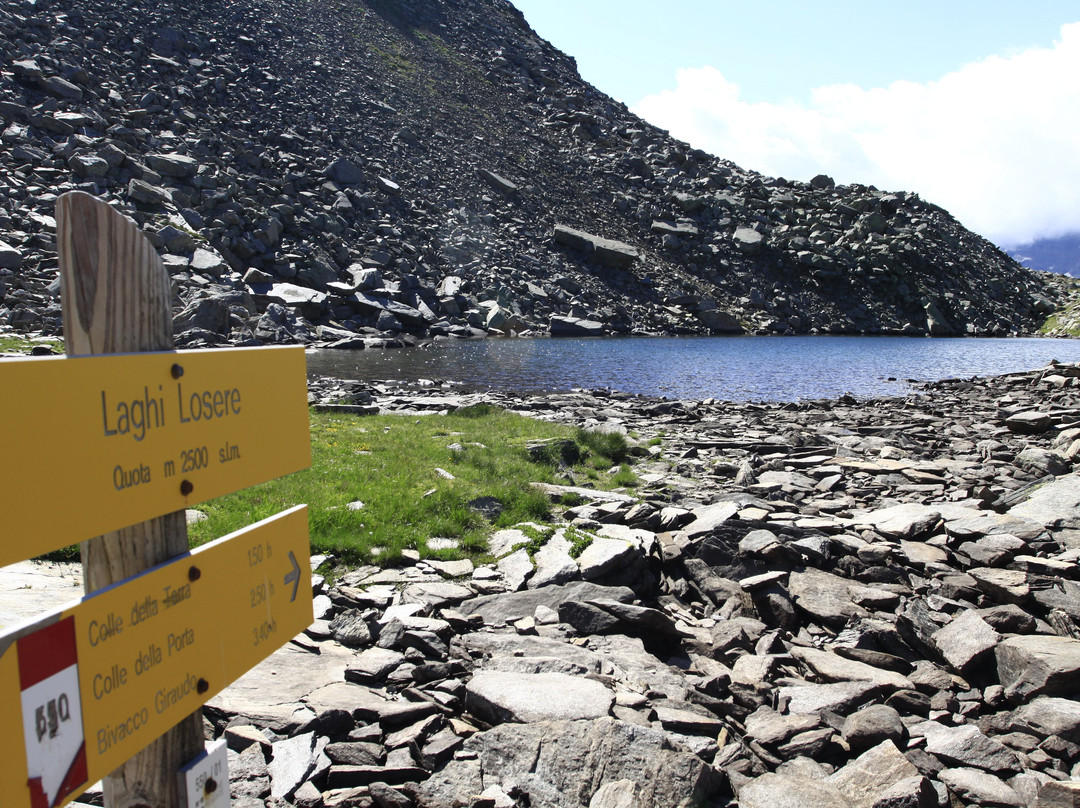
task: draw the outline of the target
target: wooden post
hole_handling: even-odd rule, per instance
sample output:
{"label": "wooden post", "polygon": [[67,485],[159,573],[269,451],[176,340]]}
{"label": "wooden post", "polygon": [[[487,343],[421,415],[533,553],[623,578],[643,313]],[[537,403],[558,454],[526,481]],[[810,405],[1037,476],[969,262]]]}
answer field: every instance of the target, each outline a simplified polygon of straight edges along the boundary
{"label": "wooden post", "polygon": [[[57,245],[61,275],[65,347],[68,356],[172,350],[173,341],[169,277],[153,247],[136,226],[105,203],[83,192],[70,192],[57,199]],[[112,808],[180,808],[177,784],[177,770],[203,750],[202,712],[198,710],[104,779],[106,805]],[[90,593],[188,551],[185,512],[180,511],[82,542],[81,549],[85,593]]]}

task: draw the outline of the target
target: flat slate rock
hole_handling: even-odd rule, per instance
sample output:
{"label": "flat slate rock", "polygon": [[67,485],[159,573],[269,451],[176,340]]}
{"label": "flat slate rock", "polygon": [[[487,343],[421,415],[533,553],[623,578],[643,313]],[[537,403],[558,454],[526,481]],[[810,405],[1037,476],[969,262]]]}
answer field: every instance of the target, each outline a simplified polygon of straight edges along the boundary
{"label": "flat slate rock", "polygon": [[582,578],[586,580],[595,580],[614,570],[626,566],[641,555],[640,547],[632,542],[620,539],[596,537],[589,544],[577,559]]}
{"label": "flat slate rock", "polygon": [[1004,535],[1011,536],[1024,540],[1031,540],[1042,534],[1045,529],[1044,525],[1034,518],[1015,512],[1015,508],[1010,512],[1003,514],[965,509],[966,514],[957,518],[951,518],[962,511],[946,511],[946,530],[950,535],[966,537],[975,539],[987,536]]}
{"label": "flat slate rock", "polygon": [[974,610],[967,610],[955,618],[952,622],[933,634],[933,641],[944,658],[956,671],[961,673],[971,666],[983,660],[1003,638]]}
{"label": "flat slate rock", "polygon": [[910,679],[897,673],[843,657],[831,652],[810,648],[793,648],[792,655],[803,662],[822,678],[834,682],[866,681],[879,686],[901,689],[914,689],[914,685]]}
{"label": "flat slate rock", "polygon": [[1059,528],[1080,528],[1080,476],[1073,474],[1053,481],[1039,488],[1025,501],[1011,508],[1008,512],[1010,516],[1026,518],[1045,526]]}
{"label": "flat slate rock", "polygon": [[784,743],[796,734],[817,728],[821,723],[818,713],[801,713],[781,714],[766,706],[761,706],[745,720],[745,736],[769,747]]}
{"label": "flat slate rock", "polygon": [[927,721],[909,728],[912,736],[925,738],[927,751],[948,763],[964,767],[981,769],[996,773],[1020,771],[1021,766],[1016,754],[998,741],[985,735],[975,725],[949,726],[932,721]]}
{"label": "flat slate rock", "polygon": [[516,528],[506,528],[494,532],[488,539],[488,550],[492,556],[499,558],[511,552],[516,545],[526,545],[530,542],[530,538],[523,530]]}
{"label": "flat slate rock", "polygon": [[429,702],[412,702],[401,700],[390,699],[364,686],[345,682],[336,682],[315,690],[305,698],[305,703],[318,714],[331,710],[343,710],[352,714],[358,721],[379,722],[388,725],[399,725],[423,718],[435,712],[437,708]]}
{"label": "flat slate rock", "polygon": [[629,504],[635,502],[635,497],[613,491],[603,491],[595,489],[573,486],[568,486],[537,482],[529,484],[553,498],[560,498],[567,495],[575,495],[588,502],[612,502]]}
{"label": "flat slate rock", "polygon": [[346,671],[346,678],[351,681],[358,681],[362,683],[380,681],[401,664],[405,659],[404,654],[394,650],[377,647],[372,647],[364,650],[350,663]]}
{"label": "flat slate rock", "polygon": [[938,774],[938,779],[961,799],[983,805],[1006,806],[1024,806],[1026,803],[1020,795],[1000,778],[979,769],[961,767],[945,769]]}
{"label": "flat slate rock", "polygon": [[756,778],[741,788],[738,793],[738,808],[855,808],[852,804],[835,785],[823,780],[794,775],[767,773]]}
{"label": "flat slate rock", "polygon": [[462,648],[474,654],[482,654],[488,658],[481,665],[484,670],[501,658],[540,658],[553,657],[579,665],[588,672],[608,674],[614,672],[613,663],[603,655],[591,649],[559,640],[544,637],[502,633],[475,632],[459,638]]}
{"label": "flat slate rock", "polygon": [[735,502],[723,502],[693,510],[693,521],[690,522],[678,532],[679,537],[691,540],[710,533],[731,518],[741,510],[741,506]]}
{"label": "flat slate rock", "polygon": [[607,716],[614,701],[614,693],[596,680],[556,673],[521,674],[483,671],[474,675],[466,687],[466,702],[469,710],[490,723],[518,722],[525,723],[541,721],[594,719]]}
{"label": "flat slate rock", "polygon": [[58,562],[22,561],[2,568],[3,574],[0,584],[0,632],[5,631],[24,621],[40,615],[70,601],[83,597],[82,569],[79,563]]}
{"label": "flat slate rock", "polygon": [[545,606],[557,612],[560,605],[568,601],[586,601],[594,599],[613,599],[629,604],[635,597],[633,591],[626,587],[612,587],[584,581],[578,581],[559,586],[548,586],[540,589],[478,597],[464,602],[456,608],[464,616],[480,615],[487,624],[511,623],[525,617],[532,617],[538,606]]}
{"label": "flat slate rock", "polygon": [[905,779],[918,776],[920,772],[899,750],[892,741],[887,740],[870,749],[831,775],[827,780],[845,796],[854,808],[872,808],[881,791]]}
{"label": "flat slate rock", "polygon": [[909,540],[927,533],[942,519],[941,509],[935,506],[926,506],[913,503],[907,503],[877,510],[855,517],[854,522],[871,526],[880,533],[891,538]]}
{"label": "flat slate rock", "polygon": [[313,692],[329,684],[341,682],[347,667],[354,658],[353,652],[335,643],[320,643],[320,651],[317,655],[291,643],[285,645],[231,684],[224,690],[208,702],[208,706],[228,715],[241,715],[257,726],[275,728],[294,726],[315,716],[302,702]]}
{"label": "flat slate rock", "polygon": [[1080,702],[1070,698],[1048,697],[1038,697],[1019,709],[1014,716],[1013,721],[1018,728],[1032,732],[1041,737],[1058,736],[1073,743],[1080,742]]}
{"label": "flat slate rock", "polygon": [[844,715],[880,693],[883,689],[878,685],[869,681],[844,681],[846,682],[825,683],[784,684],[778,690],[778,706],[786,712],[793,714],[817,714],[823,711],[835,712]]}
{"label": "flat slate rock", "polygon": [[496,568],[502,576],[503,582],[509,591],[515,592],[521,589],[533,574],[534,570],[533,563],[526,550],[523,548],[503,557],[496,563]]}
{"label": "flat slate rock", "polygon": [[271,783],[271,797],[284,800],[292,796],[296,790],[319,770],[325,771],[330,765],[330,760],[322,753],[330,739],[318,737],[314,731],[273,742],[272,759],[268,766]]}
{"label": "flat slate rock", "polygon": [[824,571],[809,568],[802,572],[792,572],[789,576],[787,589],[797,607],[816,619],[829,625],[842,626],[852,617],[864,617],[869,615],[868,611],[856,603],[853,598],[852,589],[856,582]]}
{"label": "flat slate rock", "polygon": [[475,595],[473,590],[464,585],[447,581],[408,584],[402,592],[401,599],[402,604],[421,604],[431,610],[457,605]]}
{"label": "flat slate rock", "polygon": [[571,545],[562,532],[557,534],[548,540],[534,555],[532,560],[535,565],[535,570],[527,585],[532,589],[568,583],[580,577],[580,570],[577,562],[569,553]]}
{"label": "flat slate rock", "polygon": [[655,718],[666,731],[685,734],[710,736],[714,739],[726,726],[723,720],[713,715],[705,715],[700,712],[669,705],[668,700],[661,700],[655,703],[653,710]]}

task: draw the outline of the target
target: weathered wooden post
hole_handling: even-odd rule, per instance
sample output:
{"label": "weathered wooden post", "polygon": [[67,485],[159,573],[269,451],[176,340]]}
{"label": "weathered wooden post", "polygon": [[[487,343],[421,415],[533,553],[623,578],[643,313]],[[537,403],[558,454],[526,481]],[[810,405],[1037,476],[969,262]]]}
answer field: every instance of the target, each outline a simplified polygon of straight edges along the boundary
{"label": "weathered wooden post", "polygon": [[[71,192],[57,199],[57,246],[60,266],[65,344],[67,356],[165,351],[173,348],[169,277],[151,243],[133,224],[102,201],[82,192]],[[204,744],[200,709],[176,725],[104,780],[106,804],[114,808],[180,808],[176,772],[202,750]],[[188,538],[184,511],[178,511],[81,542],[85,593],[89,594],[188,551]]]}

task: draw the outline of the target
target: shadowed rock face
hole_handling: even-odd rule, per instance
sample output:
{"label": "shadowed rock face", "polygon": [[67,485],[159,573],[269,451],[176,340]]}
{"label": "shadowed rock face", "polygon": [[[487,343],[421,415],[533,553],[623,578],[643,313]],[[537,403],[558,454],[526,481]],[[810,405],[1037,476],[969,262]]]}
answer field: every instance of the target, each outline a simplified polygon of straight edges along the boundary
{"label": "shadowed rock face", "polygon": [[0,48],[11,57],[0,74],[0,324],[24,331],[59,331],[52,222],[53,195],[75,187],[106,198],[148,230],[176,281],[178,313],[206,297],[221,300],[228,317],[185,318],[177,327],[183,345],[241,342],[335,342],[353,347],[441,334],[771,332],[998,334],[1033,330],[1055,303],[1050,282],[1028,271],[915,193],[764,177],[676,141],[581,80],[572,59],[538,38],[505,0],[269,2],[216,1],[204,3],[86,0],[5,1],[0,4]]}

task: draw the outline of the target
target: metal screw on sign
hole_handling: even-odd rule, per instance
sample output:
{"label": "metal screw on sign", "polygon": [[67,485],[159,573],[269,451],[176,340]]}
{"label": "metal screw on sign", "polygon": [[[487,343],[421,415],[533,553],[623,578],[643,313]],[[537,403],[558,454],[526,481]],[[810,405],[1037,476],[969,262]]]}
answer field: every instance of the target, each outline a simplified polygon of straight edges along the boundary
{"label": "metal screw on sign", "polygon": [[171,368],[171,372],[172,378],[177,379],[181,378],[184,374],[184,368],[179,364],[173,364]]}
{"label": "metal screw on sign", "polygon": [[185,497],[189,495],[193,492],[193,485],[189,480],[184,480],[181,484],[180,489],[180,493]]}

